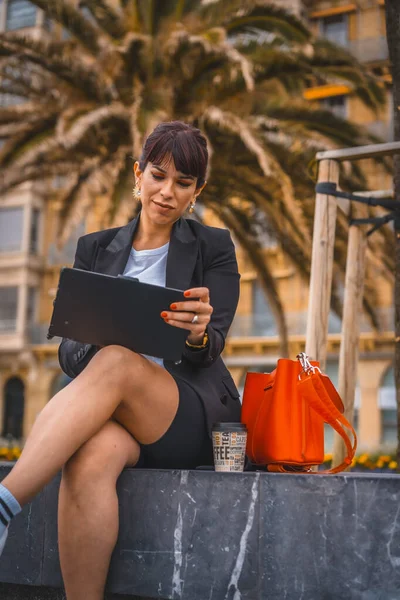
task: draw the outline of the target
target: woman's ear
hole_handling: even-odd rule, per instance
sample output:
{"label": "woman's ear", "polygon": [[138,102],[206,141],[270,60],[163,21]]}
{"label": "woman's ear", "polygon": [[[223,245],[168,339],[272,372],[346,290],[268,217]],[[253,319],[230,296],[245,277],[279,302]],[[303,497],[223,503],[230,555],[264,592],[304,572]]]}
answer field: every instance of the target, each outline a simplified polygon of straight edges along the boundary
{"label": "woman's ear", "polygon": [[195,194],[195,198],[197,198],[201,193],[205,187],[207,183],[207,181],[205,181],[203,185],[199,188],[197,188]]}
{"label": "woman's ear", "polygon": [[140,170],[139,163],[138,161],[135,161],[133,168],[133,169],[136,179],[140,178],[142,174],[142,171]]}

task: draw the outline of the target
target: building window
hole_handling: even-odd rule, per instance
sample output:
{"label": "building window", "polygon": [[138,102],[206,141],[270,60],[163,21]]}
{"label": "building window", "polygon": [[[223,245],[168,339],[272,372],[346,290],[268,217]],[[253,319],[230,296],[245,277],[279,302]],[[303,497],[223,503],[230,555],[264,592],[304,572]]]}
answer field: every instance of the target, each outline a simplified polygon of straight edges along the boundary
{"label": "building window", "polygon": [[36,17],[37,9],[32,3],[27,0],[8,0],[6,22],[6,30],[14,30],[27,27],[32,27],[36,25]]}
{"label": "building window", "polygon": [[14,438],[20,439],[22,437],[24,408],[24,385],[21,379],[17,377],[12,377],[6,382],[4,390],[4,402],[3,425],[3,430],[2,435],[5,437],[10,435]]}
{"label": "building window", "polygon": [[39,237],[40,215],[40,210],[36,208],[33,208],[32,213],[31,227],[30,236],[30,254],[37,254],[39,247]]}
{"label": "building window", "polygon": [[347,119],[347,100],[346,96],[342,95],[338,95],[336,96],[329,97],[320,100],[320,104],[321,108],[325,109],[330,111],[338,117],[343,119]]}
{"label": "building window", "polygon": [[252,323],[252,330],[251,335],[256,336],[274,336],[278,335],[278,331],[275,319],[262,285],[257,281],[255,281],[253,287],[253,300]]}
{"label": "building window", "polygon": [[397,443],[397,411],[394,409],[381,409],[381,415],[382,435],[381,440],[384,445],[391,446],[395,446]]}
{"label": "building window", "polygon": [[230,335],[234,337],[278,336],[278,332],[274,317],[262,286],[256,279],[251,283],[252,303],[252,310],[247,314],[236,314],[230,330]]}
{"label": "building window", "polygon": [[381,412],[381,443],[387,446],[395,446],[397,443],[397,412],[396,391],[394,379],[394,372],[393,367],[389,368],[384,377],[379,392],[379,397],[378,402]]}
{"label": "building window", "polygon": [[22,250],[23,234],[23,227],[24,207],[14,207],[10,208],[0,208],[0,252],[18,252]]}
{"label": "building window", "polygon": [[13,287],[0,287],[0,333],[8,333],[16,330],[17,318],[18,292],[18,287]]}
{"label": "building window", "polygon": [[330,16],[320,20],[320,32],[321,36],[338,45],[343,46],[347,46],[348,42],[348,18],[347,14],[342,14],[338,15]]}

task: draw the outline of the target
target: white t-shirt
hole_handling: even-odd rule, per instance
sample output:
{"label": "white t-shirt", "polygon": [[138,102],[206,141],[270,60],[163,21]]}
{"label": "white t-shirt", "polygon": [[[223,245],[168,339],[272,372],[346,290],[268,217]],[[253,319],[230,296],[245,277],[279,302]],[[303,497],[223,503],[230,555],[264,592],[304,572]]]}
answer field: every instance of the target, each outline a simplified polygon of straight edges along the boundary
{"label": "white t-shirt", "polygon": [[[123,274],[125,276],[134,277],[138,279],[142,282],[165,287],[166,283],[166,270],[167,258],[169,246],[169,242],[158,248],[138,251],[132,248],[125,268]],[[150,356],[142,355],[163,367],[163,359]]]}

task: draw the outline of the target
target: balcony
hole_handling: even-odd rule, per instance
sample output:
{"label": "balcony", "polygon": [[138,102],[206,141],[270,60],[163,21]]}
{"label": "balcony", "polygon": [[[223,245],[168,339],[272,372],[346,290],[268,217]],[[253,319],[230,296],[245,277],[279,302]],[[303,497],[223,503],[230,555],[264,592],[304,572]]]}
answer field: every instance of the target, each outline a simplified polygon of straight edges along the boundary
{"label": "balcony", "polygon": [[[230,330],[230,336],[235,338],[240,337],[273,337],[278,336],[278,329],[272,312],[266,312],[262,314],[257,313],[246,315],[236,315]],[[297,312],[288,312],[285,314],[289,335],[305,335],[307,323],[307,311],[299,311]],[[341,321],[332,311],[329,317],[329,333],[340,333],[341,329]]]}
{"label": "balcony", "polygon": [[0,354],[9,352],[13,353],[22,351],[25,345],[24,337],[22,333],[14,331],[12,332],[9,331],[5,332],[0,329]]}

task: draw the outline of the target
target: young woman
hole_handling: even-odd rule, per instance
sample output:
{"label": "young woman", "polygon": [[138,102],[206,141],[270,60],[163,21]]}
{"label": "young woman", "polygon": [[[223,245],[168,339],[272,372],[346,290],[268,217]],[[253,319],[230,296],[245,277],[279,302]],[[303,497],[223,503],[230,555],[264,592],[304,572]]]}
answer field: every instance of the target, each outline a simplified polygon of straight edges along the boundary
{"label": "young woman", "polygon": [[168,305],[160,315],[170,326],[186,329],[188,334],[181,361],[176,363],[137,354],[121,346],[111,345],[102,348],[63,339],[59,349],[60,366],[74,380],[50,400],[36,420],[19,460],[0,486],[0,553],[5,543],[10,520],[62,469],[58,518],[59,547],[62,572],[68,600],[100,600],[103,596],[110,558],[118,536],[118,505],[115,483],[124,467],[194,468],[199,465],[212,464],[211,426],[216,421],[240,421],[241,407],[237,390],[220,356],[236,309],[239,295],[239,277],[234,246],[227,230],[208,227],[184,218],[186,211],[192,211],[197,198],[204,187],[208,156],[206,140],[199,130],[180,121],[159,124],[146,140],[141,157],[134,165],[135,194],[141,203],[140,215],[125,226],[85,235],[78,240],[74,267],[115,275],[122,273],[145,282],[185,290],[186,301]]}

